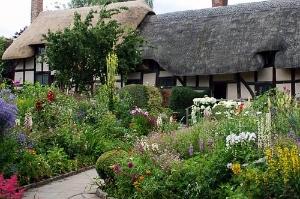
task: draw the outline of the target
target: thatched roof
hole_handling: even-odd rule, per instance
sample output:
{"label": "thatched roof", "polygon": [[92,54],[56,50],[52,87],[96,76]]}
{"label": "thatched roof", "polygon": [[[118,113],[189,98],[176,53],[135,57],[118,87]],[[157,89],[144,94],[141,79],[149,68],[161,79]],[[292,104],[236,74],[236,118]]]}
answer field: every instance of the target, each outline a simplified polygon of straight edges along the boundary
{"label": "thatched roof", "polygon": [[[78,13],[82,16],[82,20],[86,16],[91,9],[95,10],[99,9],[99,5],[94,7],[86,7],[74,9],[61,10],[51,11],[45,11],[40,13],[40,14],[34,21],[13,43],[5,52],[2,58],[6,60],[9,59],[17,59],[30,57],[35,54],[34,50],[31,45],[41,44],[46,41],[42,41],[42,34],[46,34],[49,28],[53,32],[54,32],[60,29],[62,30],[67,27],[73,23],[74,12]],[[112,16],[113,18],[123,25],[128,24],[135,30],[140,23],[147,14],[152,12],[151,8],[143,1],[138,0],[136,1],[132,1],[115,3],[107,5],[107,9],[111,9],[125,6],[129,10],[122,10],[120,14]],[[96,19],[97,14],[95,14]]]}
{"label": "thatched roof", "polygon": [[155,49],[148,48],[143,55],[144,59],[154,59],[166,70],[175,75],[182,75],[189,76],[196,75],[219,74],[234,73],[252,71],[256,71],[262,68],[264,64],[258,53],[265,51],[280,51],[276,54],[275,63],[275,68],[300,68],[300,0],[294,1],[285,1],[259,2],[234,5],[223,7],[187,11],[148,16],[143,21],[140,28],[143,35]]}

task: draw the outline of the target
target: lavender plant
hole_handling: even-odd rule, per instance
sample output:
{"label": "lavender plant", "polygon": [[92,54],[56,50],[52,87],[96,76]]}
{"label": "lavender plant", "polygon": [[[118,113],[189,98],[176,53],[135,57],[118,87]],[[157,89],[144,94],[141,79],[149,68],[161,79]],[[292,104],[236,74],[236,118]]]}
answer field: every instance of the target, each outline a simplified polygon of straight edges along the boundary
{"label": "lavender plant", "polygon": [[17,118],[17,107],[15,103],[14,104],[15,97],[11,92],[11,91],[7,89],[4,89],[0,91],[0,141],[3,137],[7,132],[7,131],[15,125],[15,121]]}

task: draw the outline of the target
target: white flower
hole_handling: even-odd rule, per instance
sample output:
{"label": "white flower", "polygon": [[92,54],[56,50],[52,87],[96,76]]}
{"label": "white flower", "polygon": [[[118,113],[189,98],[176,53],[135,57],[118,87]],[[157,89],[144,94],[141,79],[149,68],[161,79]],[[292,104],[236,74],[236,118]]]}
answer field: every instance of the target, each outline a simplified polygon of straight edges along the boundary
{"label": "white flower", "polygon": [[158,145],[157,143],[153,143],[151,147],[152,147],[152,150],[154,150],[158,151],[159,150]]}

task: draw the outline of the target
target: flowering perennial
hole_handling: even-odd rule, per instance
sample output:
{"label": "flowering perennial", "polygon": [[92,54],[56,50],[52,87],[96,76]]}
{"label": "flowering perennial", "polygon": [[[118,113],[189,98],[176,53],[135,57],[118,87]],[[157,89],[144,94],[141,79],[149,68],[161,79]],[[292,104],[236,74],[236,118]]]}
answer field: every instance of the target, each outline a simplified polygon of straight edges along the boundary
{"label": "flowering perennial", "polygon": [[0,132],[6,132],[7,130],[11,128],[15,125],[15,121],[17,118],[17,108],[16,104],[11,104],[7,102],[2,98],[0,98]]}
{"label": "flowering perennial", "polygon": [[232,133],[226,137],[226,146],[228,149],[232,146],[236,144],[249,142],[257,140],[256,139],[256,134],[254,133],[247,132],[243,132],[238,135],[237,135],[233,133]]}

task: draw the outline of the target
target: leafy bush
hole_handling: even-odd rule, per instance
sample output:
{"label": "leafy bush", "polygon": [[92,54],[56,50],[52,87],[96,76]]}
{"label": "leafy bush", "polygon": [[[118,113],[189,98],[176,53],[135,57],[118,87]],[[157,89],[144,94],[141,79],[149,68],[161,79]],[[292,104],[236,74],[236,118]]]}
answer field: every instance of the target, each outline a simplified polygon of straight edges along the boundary
{"label": "leafy bush", "polygon": [[110,166],[117,165],[120,159],[127,156],[128,154],[126,151],[122,150],[112,150],[104,153],[99,157],[96,163],[96,170],[98,174],[101,178],[105,180],[105,182],[109,183],[114,181],[114,170]]}
{"label": "leafy bush", "polygon": [[118,94],[119,94],[121,100],[124,99],[126,93],[129,93],[131,102],[131,109],[133,109],[137,107],[143,109],[148,110],[148,98],[146,86],[138,84],[130,84],[132,85],[128,85],[118,90]]}
{"label": "leafy bush", "polygon": [[169,108],[171,109],[175,112],[179,112],[178,117],[177,119],[181,119],[184,115],[185,117],[185,108],[189,107],[189,106],[193,105],[193,99],[196,98],[201,98],[208,94],[208,91],[198,92],[189,87],[173,87],[171,91],[171,96]]}
{"label": "leafy bush", "polygon": [[147,105],[148,103],[148,109],[151,115],[157,116],[162,110],[162,103],[163,101],[162,96],[159,89],[157,87],[151,86],[146,86],[147,96],[148,100]]}

